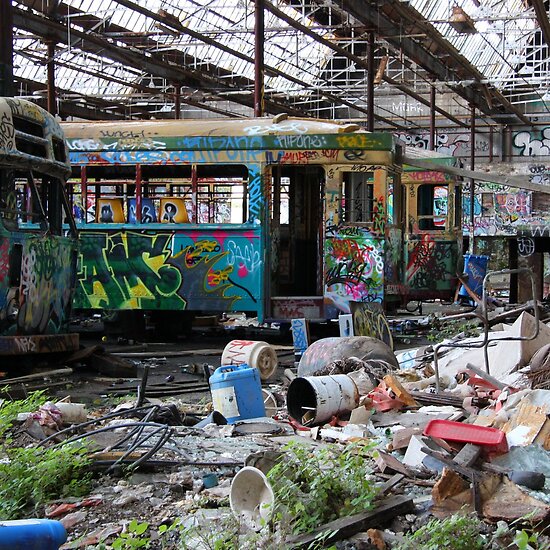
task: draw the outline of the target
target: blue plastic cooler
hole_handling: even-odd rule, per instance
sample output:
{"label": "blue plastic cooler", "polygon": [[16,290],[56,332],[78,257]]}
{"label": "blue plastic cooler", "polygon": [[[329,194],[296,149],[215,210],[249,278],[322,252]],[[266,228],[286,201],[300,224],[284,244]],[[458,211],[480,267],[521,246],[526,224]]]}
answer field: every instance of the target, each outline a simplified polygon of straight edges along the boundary
{"label": "blue plastic cooler", "polygon": [[265,408],[261,386],[260,374],[257,368],[250,368],[247,364],[220,366],[209,379],[214,409],[222,413],[230,424],[241,420],[265,416]]}

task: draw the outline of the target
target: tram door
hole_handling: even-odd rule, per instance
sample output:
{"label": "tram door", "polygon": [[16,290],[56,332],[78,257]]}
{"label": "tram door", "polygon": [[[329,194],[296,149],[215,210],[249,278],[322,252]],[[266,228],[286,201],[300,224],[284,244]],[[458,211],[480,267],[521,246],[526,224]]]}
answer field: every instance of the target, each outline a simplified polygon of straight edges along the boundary
{"label": "tram door", "polygon": [[313,297],[322,295],[321,256],[320,252],[321,242],[322,195],[324,191],[324,170],[318,166],[273,166],[272,171],[272,201],[270,241],[271,263],[270,297]]}

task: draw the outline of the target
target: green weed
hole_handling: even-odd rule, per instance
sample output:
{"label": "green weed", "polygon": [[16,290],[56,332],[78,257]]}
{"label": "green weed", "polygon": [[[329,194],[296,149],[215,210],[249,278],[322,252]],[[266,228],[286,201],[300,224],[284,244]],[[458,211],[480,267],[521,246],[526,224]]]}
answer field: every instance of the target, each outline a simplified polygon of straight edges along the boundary
{"label": "green weed", "polygon": [[370,471],[369,459],[373,446],[366,446],[358,444],[348,444],[343,448],[337,445],[329,445],[313,449],[303,444],[292,443],[286,446],[284,459],[272,469],[267,476],[274,490],[275,500],[273,511],[274,522],[291,526],[291,531],[295,534],[306,533],[327,522],[363,511],[371,509],[376,490],[374,486],[367,478]]}

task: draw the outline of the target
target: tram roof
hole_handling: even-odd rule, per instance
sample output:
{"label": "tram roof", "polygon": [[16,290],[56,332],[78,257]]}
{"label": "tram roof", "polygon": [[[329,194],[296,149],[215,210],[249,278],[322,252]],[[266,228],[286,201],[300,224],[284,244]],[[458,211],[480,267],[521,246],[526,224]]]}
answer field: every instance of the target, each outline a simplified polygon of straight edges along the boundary
{"label": "tram roof", "polygon": [[180,137],[246,137],[250,138],[266,136],[336,135],[354,135],[359,134],[372,136],[372,141],[382,144],[391,144],[389,148],[393,149],[397,140],[393,135],[384,133],[369,133],[357,124],[346,124],[317,119],[288,117],[284,118],[277,117],[273,118],[226,119],[194,120],[160,120],[73,122],[61,123],[67,139],[93,139],[100,142],[108,139],[143,138],[158,139]]}

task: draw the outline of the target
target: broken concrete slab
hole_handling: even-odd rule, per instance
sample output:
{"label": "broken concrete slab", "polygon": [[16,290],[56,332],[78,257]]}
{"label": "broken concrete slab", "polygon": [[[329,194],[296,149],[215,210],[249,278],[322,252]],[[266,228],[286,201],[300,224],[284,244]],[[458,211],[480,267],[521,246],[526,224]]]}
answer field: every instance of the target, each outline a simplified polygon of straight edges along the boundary
{"label": "broken concrete slab", "polygon": [[[537,350],[550,342],[550,327],[539,321],[539,333],[535,339],[523,341],[507,341],[502,338],[510,338],[527,337],[535,333],[535,318],[524,311],[509,330],[494,332],[489,335],[490,344],[488,348],[489,368],[491,376],[501,380],[519,367],[527,365]],[[469,363],[474,366],[485,370],[484,352],[482,347],[475,348],[457,348],[452,350],[438,361],[440,374],[450,374],[454,375],[461,370]],[[481,342],[483,338],[479,337],[474,339],[462,340],[461,344]]]}

